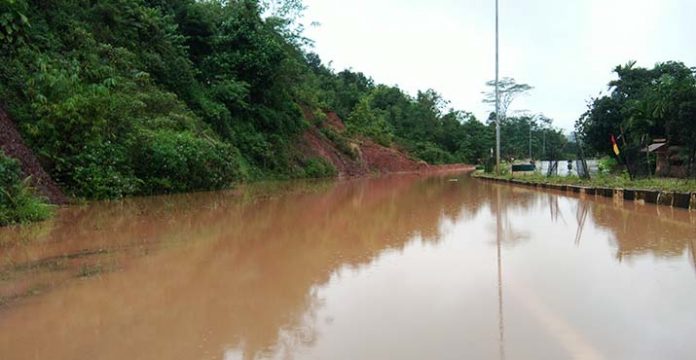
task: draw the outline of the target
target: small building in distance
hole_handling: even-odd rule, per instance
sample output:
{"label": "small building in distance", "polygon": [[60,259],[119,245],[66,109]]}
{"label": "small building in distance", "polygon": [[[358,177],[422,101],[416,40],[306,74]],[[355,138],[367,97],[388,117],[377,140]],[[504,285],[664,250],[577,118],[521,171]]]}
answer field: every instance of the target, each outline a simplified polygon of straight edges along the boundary
{"label": "small building in distance", "polygon": [[682,178],[687,176],[687,169],[684,161],[681,155],[682,148],[679,146],[670,146],[666,140],[667,139],[656,139],[647,147],[642,149],[641,152],[647,152],[655,155],[655,175],[661,177],[667,177]]}

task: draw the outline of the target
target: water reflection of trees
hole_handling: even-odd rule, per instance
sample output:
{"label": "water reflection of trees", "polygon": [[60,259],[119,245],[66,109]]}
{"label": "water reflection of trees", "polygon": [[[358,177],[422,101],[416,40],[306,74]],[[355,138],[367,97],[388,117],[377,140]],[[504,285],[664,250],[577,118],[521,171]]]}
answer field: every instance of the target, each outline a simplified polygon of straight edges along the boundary
{"label": "water reflection of trees", "polygon": [[[66,358],[87,357],[84,347],[99,346],[99,358],[192,358],[201,357],[195,339],[205,333],[207,348],[220,352],[225,346],[241,345],[247,358],[253,358],[279,344],[281,329],[296,329],[294,341],[312,342],[315,337],[311,330],[296,327],[321,304],[311,290],[325,283],[338,268],[368,263],[386,249],[402,250],[417,234],[426,242],[438,242],[443,218],[453,220],[478,210],[482,195],[444,177],[400,176],[313,186],[292,185],[291,191],[278,184],[251,188],[246,191],[169,196],[90,205],[64,212],[42,236],[19,243],[4,241],[4,267],[10,267],[38,261],[47,257],[90,249],[108,249],[110,256],[116,257],[123,271],[91,279],[91,286],[70,287],[47,295],[46,300],[33,306],[14,309],[0,328],[0,348],[16,351],[17,356],[29,354]],[[22,350],[15,344],[26,344],[28,339],[37,346]],[[121,341],[123,329],[128,329],[128,347]],[[16,230],[4,229],[1,236],[13,237]],[[98,323],[81,320],[100,318]],[[31,315],[32,322],[21,321]]]}
{"label": "water reflection of trees", "polygon": [[[513,228],[510,218],[516,214],[547,208],[551,221],[587,223],[594,223],[613,233],[619,258],[646,253],[673,257],[693,248],[695,227],[684,212],[670,210],[657,216],[657,207],[616,206],[609,201],[576,199],[575,214],[563,214],[559,202],[563,195],[466,179],[450,183],[446,177],[401,176],[339,183],[266,184],[232,192],[189,194],[94,204],[64,211],[58,219],[30,230],[0,229],[1,269],[31,268],[26,266],[56,256],[101,249],[124,270],[94,278],[78,286],[67,286],[47,294],[41,302],[5,310],[0,325],[0,348],[17,358],[45,357],[60,358],[201,358],[205,349],[217,356],[227,348],[240,347],[247,359],[275,350],[279,344],[298,342],[310,344],[317,338],[312,328],[303,327],[322,305],[314,290],[327,282],[337,269],[367,265],[387,249],[400,251],[417,236],[428,242],[440,241],[443,221],[474,217],[484,211],[501,215],[504,245],[516,244],[529,237]],[[33,278],[45,278],[45,268],[26,273]],[[9,280],[0,278],[2,287],[10,287],[16,280],[10,276]]]}
{"label": "water reflection of trees", "polygon": [[[548,207],[549,217],[552,222],[562,221],[567,224],[571,223],[576,225],[575,242],[579,245],[586,224],[590,222],[610,232],[614,236],[610,238],[617,250],[616,258],[620,260],[627,257],[648,254],[660,257],[682,256],[687,251],[694,260],[694,242],[696,242],[696,217],[687,211],[657,206],[649,204],[641,205],[628,201],[617,205],[610,199],[567,193],[540,191],[523,187],[498,184],[490,184],[483,190],[487,193],[484,202],[493,214],[499,210],[505,219],[517,211],[528,212],[538,208]],[[506,235],[504,241],[509,243],[516,238],[522,237],[516,229],[511,229],[508,221],[503,221]],[[573,213],[562,213],[558,203],[561,198],[573,199]],[[494,202],[496,191],[500,192],[504,200],[499,205]]]}
{"label": "water reflection of trees", "polygon": [[693,245],[696,238],[696,225],[688,212],[680,209],[661,208],[651,205],[637,206],[632,203],[627,203],[623,205],[613,205],[605,203],[596,203],[591,205],[592,211],[592,217],[595,224],[610,231],[614,235],[612,239],[617,249],[617,259],[638,255],[649,254],[660,257],[682,256],[687,251],[693,259],[694,249]]}

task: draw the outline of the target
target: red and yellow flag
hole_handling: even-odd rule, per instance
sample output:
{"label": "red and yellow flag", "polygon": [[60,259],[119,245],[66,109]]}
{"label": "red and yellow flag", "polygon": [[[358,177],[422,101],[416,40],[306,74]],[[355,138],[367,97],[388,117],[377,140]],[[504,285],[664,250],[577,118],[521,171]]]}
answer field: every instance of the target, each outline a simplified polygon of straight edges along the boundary
{"label": "red and yellow flag", "polygon": [[620,153],[618,145],[615,137],[613,136],[615,135],[611,135],[611,139],[613,150],[617,157]]}

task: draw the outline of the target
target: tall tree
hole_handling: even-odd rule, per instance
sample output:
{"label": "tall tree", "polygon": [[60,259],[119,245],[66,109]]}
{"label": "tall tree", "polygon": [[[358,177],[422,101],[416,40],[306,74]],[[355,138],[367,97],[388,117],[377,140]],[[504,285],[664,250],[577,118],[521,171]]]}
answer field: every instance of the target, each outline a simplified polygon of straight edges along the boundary
{"label": "tall tree", "polygon": [[[533,87],[524,83],[517,83],[515,79],[510,77],[504,77],[498,81],[499,105],[499,114],[501,119],[505,119],[507,115],[510,106],[514,100],[530,91]],[[495,80],[490,80],[485,85],[492,89],[483,93],[484,95],[483,103],[489,104],[495,107],[496,97],[495,88],[496,84]]]}

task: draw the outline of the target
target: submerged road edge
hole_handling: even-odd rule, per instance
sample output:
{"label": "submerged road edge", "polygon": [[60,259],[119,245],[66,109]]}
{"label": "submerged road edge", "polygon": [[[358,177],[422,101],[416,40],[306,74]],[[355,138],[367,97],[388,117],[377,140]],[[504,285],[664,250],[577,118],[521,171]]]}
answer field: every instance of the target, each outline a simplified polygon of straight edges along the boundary
{"label": "submerged road edge", "polygon": [[696,192],[680,192],[653,190],[627,189],[620,188],[598,187],[593,187],[565,184],[554,184],[518,179],[501,178],[480,174],[473,174],[472,177],[478,179],[488,181],[533,187],[540,189],[548,189],[574,193],[612,198],[616,201],[622,202],[626,200],[644,204],[649,203],[664,206],[686,209],[692,211],[696,211]]}

